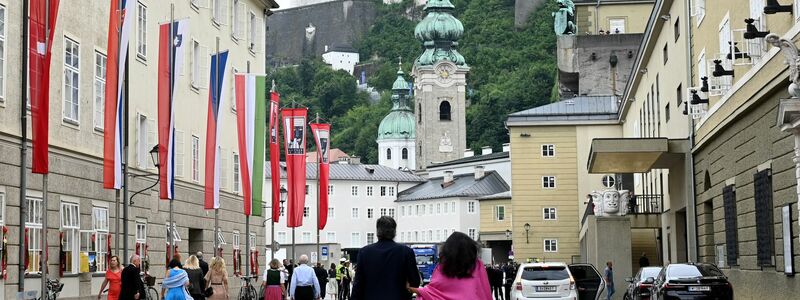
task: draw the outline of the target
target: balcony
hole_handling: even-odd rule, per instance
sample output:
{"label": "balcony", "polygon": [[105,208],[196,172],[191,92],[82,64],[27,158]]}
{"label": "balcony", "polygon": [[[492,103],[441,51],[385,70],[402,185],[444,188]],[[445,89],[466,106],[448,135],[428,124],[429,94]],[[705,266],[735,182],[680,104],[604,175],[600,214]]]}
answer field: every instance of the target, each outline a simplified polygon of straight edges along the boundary
{"label": "balcony", "polygon": [[[657,215],[663,213],[663,195],[659,194],[645,194],[641,195],[633,195],[627,205],[628,215]],[[582,227],[586,221],[586,220],[589,215],[594,215],[594,205],[593,200],[590,199],[586,206],[581,222]]]}

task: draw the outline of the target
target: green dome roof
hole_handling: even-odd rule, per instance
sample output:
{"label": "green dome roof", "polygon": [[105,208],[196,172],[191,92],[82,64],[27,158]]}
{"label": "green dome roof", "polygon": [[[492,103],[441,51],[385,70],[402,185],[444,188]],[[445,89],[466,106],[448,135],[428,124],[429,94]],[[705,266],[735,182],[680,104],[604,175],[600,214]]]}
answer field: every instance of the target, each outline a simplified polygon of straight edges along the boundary
{"label": "green dome roof", "polygon": [[464,33],[464,27],[462,23],[451,14],[456,7],[448,0],[429,0],[424,9],[427,13],[426,17],[415,27],[415,37],[422,42],[425,49],[422,55],[416,60],[415,64],[419,66],[429,66],[443,60],[448,60],[459,66],[466,66],[465,58],[456,50],[458,45],[457,41]]}
{"label": "green dome roof", "polygon": [[438,12],[434,11],[429,13],[415,28],[415,37],[422,42],[440,40],[454,41],[459,39],[464,33],[464,28],[461,22],[449,13],[445,12]]}
{"label": "green dome roof", "polygon": [[410,87],[408,83],[404,78],[402,70],[398,70],[397,74],[397,78],[394,83],[392,89],[392,96],[393,106],[391,111],[381,122],[378,129],[378,135],[377,140],[396,139],[413,139],[416,137],[415,132],[415,118],[413,113],[406,103],[408,91]]}

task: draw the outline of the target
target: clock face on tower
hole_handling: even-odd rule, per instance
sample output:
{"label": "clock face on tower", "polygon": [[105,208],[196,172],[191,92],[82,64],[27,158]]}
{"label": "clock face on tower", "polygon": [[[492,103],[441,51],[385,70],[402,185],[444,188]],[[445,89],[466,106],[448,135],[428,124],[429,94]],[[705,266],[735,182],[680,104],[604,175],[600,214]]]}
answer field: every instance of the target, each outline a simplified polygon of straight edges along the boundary
{"label": "clock face on tower", "polygon": [[453,78],[452,77],[454,74],[456,69],[454,65],[448,62],[444,62],[439,64],[435,68],[435,72],[438,76],[437,77],[437,82],[442,85],[446,85],[452,83]]}

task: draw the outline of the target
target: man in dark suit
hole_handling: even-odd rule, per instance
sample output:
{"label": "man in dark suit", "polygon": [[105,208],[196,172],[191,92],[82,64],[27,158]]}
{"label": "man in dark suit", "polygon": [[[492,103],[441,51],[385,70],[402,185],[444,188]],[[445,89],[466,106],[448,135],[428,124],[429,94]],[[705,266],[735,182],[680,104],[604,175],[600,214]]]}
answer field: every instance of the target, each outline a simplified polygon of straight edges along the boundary
{"label": "man in dark suit", "polygon": [[208,272],[209,268],[209,267],[208,263],[204,261],[202,252],[197,252],[196,255],[199,261],[199,266],[202,271],[203,276],[205,277]]}
{"label": "man in dark suit", "polygon": [[320,294],[320,298],[324,299],[325,297],[325,293],[324,291],[328,281],[327,276],[327,271],[323,268],[321,263],[317,262],[314,268],[313,267],[314,271],[316,277],[317,277],[320,287],[323,292]]}
{"label": "man in dark suit", "polygon": [[138,255],[134,255],[130,258],[131,263],[123,269],[121,276],[121,290],[119,300],[138,300],[146,298],[144,284],[141,279],[140,274],[140,266],[141,260]]}
{"label": "man in dark suit", "polygon": [[378,219],[376,227],[378,242],[364,247],[359,251],[354,280],[351,300],[379,299],[386,300],[409,300],[412,296],[406,289],[407,284],[413,287],[419,287],[421,279],[420,279],[413,250],[406,246],[398,244],[393,241],[396,235],[396,223],[394,219],[386,215]]}

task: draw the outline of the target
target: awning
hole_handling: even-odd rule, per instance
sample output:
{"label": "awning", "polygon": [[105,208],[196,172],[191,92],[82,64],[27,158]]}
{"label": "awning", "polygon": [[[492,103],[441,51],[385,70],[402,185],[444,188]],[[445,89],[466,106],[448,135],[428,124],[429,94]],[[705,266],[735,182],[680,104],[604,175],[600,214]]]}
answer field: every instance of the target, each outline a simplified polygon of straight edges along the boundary
{"label": "awning", "polygon": [[608,173],[643,173],[655,169],[668,169],[673,166],[680,165],[686,155],[690,150],[688,139],[648,138],[597,138],[592,140],[588,164],[589,173],[599,174]]}

